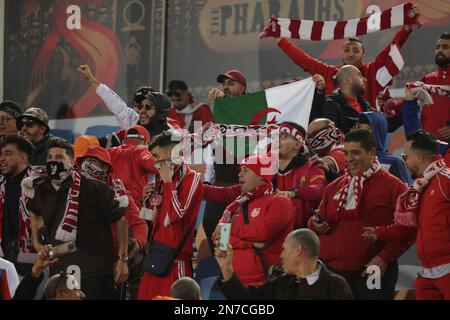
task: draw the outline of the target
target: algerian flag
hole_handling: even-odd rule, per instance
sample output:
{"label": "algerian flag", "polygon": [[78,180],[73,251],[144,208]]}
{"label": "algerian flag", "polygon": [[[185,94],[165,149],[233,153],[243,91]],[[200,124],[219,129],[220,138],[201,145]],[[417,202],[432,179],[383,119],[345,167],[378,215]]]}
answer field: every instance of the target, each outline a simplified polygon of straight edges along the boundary
{"label": "algerian flag", "polygon": [[284,121],[288,121],[295,122],[301,125],[306,129],[308,125],[314,94],[315,84],[311,77],[303,80],[271,88],[258,92],[237,97],[222,98],[215,101],[214,108],[214,122],[224,124],[239,124],[246,125],[253,124],[280,123]]}

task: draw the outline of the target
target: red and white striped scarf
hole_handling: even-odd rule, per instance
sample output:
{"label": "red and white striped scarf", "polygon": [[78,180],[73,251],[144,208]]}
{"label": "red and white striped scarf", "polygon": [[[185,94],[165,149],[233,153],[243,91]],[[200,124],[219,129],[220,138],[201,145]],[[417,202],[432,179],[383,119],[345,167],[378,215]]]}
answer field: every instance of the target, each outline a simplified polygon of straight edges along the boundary
{"label": "red and white striped scarf", "polygon": [[260,38],[267,37],[284,37],[296,39],[320,41],[323,40],[333,40],[359,36],[378,31],[393,28],[398,26],[419,24],[418,17],[410,14],[412,3],[406,3],[391,8],[368,16],[349,20],[337,21],[294,20],[294,19],[279,18],[272,16],[269,23],[260,35]]}
{"label": "red and white striped scarf", "polygon": [[338,209],[334,217],[331,215],[331,220],[337,221],[344,217],[348,218],[354,218],[358,217],[360,204],[363,191],[364,182],[368,179],[379,170],[381,169],[381,165],[376,157],[370,168],[364,172],[353,176],[346,170],[344,177],[346,183],[336,194],[334,198],[338,200]]}
{"label": "red and white striped scarf", "polygon": [[224,212],[220,221],[222,223],[232,223],[235,215],[240,212],[245,204],[262,197],[262,196],[273,193],[273,188],[272,184],[268,183],[260,186],[251,191],[242,193],[230,204],[225,208]]}
{"label": "red and white striped scarf", "polygon": [[64,212],[64,216],[56,232],[55,239],[64,242],[76,241],[78,222],[79,196],[80,192],[81,178],[80,174],[75,170],[71,170],[72,183],[69,189],[66,207]]}
{"label": "red and white striped scarf", "polygon": [[[143,205],[140,211],[140,218],[149,221],[154,222],[158,211],[161,207],[163,198],[162,195],[162,187],[163,183],[162,179],[158,176],[155,183],[155,191],[151,194],[143,199]],[[172,179],[175,189],[180,185],[188,171],[187,165],[184,162],[175,169]],[[170,221],[168,216],[166,216],[164,224],[166,226],[170,225]]]}
{"label": "red and white striped scarf", "polygon": [[[22,191],[20,196],[18,205],[19,207],[19,223],[18,244],[21,251],[27,253],[34,253],[36,252],[34,248],[32,239],[31,230],[31,224],[30,215],[26,207],[27,202],[30,198]],[[4,209],[6,193],[5,188],[6,183],[7,179],[3,176],[0,176],[0,218],[3,218],[4,214]],[[33,174],[33,169],[29,167],[23,179]],[[0,231],[0,244],[1,242],[1,229]]]}
{"label": "red and white striped scarf", "polygon": [[[450,98],[450,86],[439,85],[433,84],[428,84],[424,83],[421,81],[416,81],[414,82],[410,82],[406,83],[406,87],[414,92],[414,89],[421,88],[419,89],[424,89],[430,94],[434,94],[445,97]],[[433,98],[430,97],[431,101],[424,101],[424,104],[429,104],[433,103]]]}
{"label": "red and white striped scarf", "polygon": [[[61,183],[71,175],[72,183],[69,189],[68,196],[63,218],[57,230],[55,237],[56,240],[64,242],[76,241],[78,222],[79,196],[81,180],[81,176],[75,169],[70,169],[62,175],[67,178],[61,179]],[[34,171],[32,175],[22,181],[22,190],[30,199],[34,198],[35,188],[48,178],[45,167],[39,167],[39,171]]]}
{"label": "red and white striped scarf", "polygon": [[439,156],[428,166],[424,172],[423,177],[415,180],[413,184],[406,191],[406,192],[399,196],[396,207],[396,211],[394,215],[394,222],[400,225],[418,228],[418,215],[419,199],[423,190],[430,182],[433,177],[440,172],[448,169],[443,159]]}

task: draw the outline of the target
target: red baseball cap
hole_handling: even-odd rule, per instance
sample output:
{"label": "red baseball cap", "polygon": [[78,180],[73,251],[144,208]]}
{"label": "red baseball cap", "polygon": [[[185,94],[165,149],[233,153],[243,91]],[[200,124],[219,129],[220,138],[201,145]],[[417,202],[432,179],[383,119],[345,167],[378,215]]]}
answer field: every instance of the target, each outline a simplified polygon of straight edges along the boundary
{"label": "red baseball cap", "polygon": [[224,79],[230,79],[238,82],[244,86],[246,88],[247,83],[244,74],[238,70],[228,70],[226,73],[218,75],[217,78],[217,82],[222,83],[226,80]]}
{"label": "red baseball cap", "polygon": [[144,140],[145,142],[149,142],[150,140],[150,135],[147,129],[144,127],[140,125],[134,125],[127,129],[126,136],[127,140],[129,138],[138,138]]}
{"label": "red baseball cap", "polygon": [[92,146],[83,154],[76,159],[76,163],[79,168],[81,168],[81,164],[84,159],[88,157],[92,157],[95,158],[104,163],[109,167],[108,173],[111,173],[113,170],[113,166],[111,162],[111,157],[108,151],[102,147],[100,146]]}

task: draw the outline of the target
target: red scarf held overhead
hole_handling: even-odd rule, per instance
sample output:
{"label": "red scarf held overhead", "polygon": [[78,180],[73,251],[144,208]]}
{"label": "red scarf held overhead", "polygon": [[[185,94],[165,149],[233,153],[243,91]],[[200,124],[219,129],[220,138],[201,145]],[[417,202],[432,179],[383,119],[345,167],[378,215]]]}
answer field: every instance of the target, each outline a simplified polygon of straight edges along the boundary
{"label": "red scarf held overhead", "polygon": [[350,20],[336,21],[295,20],[293,19],[279,18],[272,16],[269,23],[259,37],[261,38],[268,37],[285,37],[295,39],[319,41],[326,40],[334,40],[360,36],[377,31],[393,28],[399,26],[416,24],[420,26],[417,15],[411,15],[410,11],[412,3],[402,4],[372,15]]}
{"label": "red scarf held overhead", "polygon": [[251,191],[242,193],[230,204],[226,208],[220,221],[222,223],[232,223],[235,215],[242,211],[243,206],[251,202],[252,201],[262,197],[265,195],[273,193],[273,189],[272,184],[268,183],[260,186],[256,188]]}
{"label": "red scarf held overhead", "polygon": [[363,192],[364,182],[379,170],[381,169],[381,166],[376,157],[370,168],[364,172],[353,176],[346,170],[344,177],[346,183],[336,194],[333,199],[339,201],[337,212],[332,212],[330,215],[330,220],[336,222],[344,218],[357,218],[360,212],[359,211],[362,194]]}
{"label": "red scarf held overhead", "polygon": [[418,215],[419,199],[421,194],[424,189],[430,182],[433,177],[440,172],[445,170],[449,171],[443,159],[439,155],[426,169],[424,172],[423,177],[416,179],[413,184],[406,191],[406,192],[399,196],[396,207],[396,211],[394,215],[394,222],[399,225],[418,228]]}

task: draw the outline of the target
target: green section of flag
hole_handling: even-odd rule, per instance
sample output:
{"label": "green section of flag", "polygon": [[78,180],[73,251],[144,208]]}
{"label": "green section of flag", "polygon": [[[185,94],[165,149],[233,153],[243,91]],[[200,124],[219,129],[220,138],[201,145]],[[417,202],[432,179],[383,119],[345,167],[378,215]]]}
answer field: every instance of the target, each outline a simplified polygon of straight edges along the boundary
{"label": "green section of flag", "polygon": [[[248,125],[256,113],[267,107],[266,97],[264,91],[260,91],[255,93],[237,97],[232,97],[217,99],[214,104],[214,123],[229,124]],[[259,124],[266,124],[266,116],[265,114],[259,122]]]}

